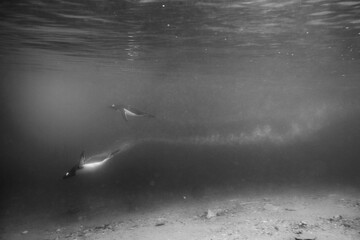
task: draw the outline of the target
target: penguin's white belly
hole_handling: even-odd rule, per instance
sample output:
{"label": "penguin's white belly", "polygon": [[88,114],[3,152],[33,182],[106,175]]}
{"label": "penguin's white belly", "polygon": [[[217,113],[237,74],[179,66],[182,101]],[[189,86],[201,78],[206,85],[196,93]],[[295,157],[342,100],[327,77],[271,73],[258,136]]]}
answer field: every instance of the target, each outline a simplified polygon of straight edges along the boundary
{"label": "penguin's white belly", "polygon": [[138,115],[126,109],[124,109],[126,115],[131,116],[138,116]]}
{"label": "penguin's white belly", "polygon": [[82,166],[86,169],[87,168],[95,168],[102,165],[102,164],[106,162],[104,161],[102,161],[100,162],[87,163]]}
{"label": "penguin's white belly", "polygon": [[110,159],[109,157],[106,157],[99,155],[95,156],[92,156],[94,157],[88,159],[82,166],[86,169],[90,169],[95,168],[100,166]]}

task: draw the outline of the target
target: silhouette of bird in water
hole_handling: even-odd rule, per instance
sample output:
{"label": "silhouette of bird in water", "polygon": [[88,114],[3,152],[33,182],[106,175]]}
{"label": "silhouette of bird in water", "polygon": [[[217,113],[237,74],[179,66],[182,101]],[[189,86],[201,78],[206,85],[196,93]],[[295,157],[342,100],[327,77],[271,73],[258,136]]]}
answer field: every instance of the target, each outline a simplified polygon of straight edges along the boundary
{"label": "silhouette of bird in water", "polygon": [[66,179],[71,177],[76,176],[76,172],[83,169],[98,167],[114,157],[115,155],[121,151],[121,149],[118,149],[106,155],[100,154],[92,156],[88,158],[85,157],[85,154],[83,150],[81,154],[79,162],[72,167],[69,171],[67,171],[63,177],[63,179]]}
{"label": "silhouette of bird in water", "polygon": [[132,107],[128,105],[120,104],[113,104],[109,107],[116,111],[120,111],[125,121],[129,121],[128,117],[142,117],[151,118],[155,118],[155,116],[149,113],[144,112],[136,108]]}

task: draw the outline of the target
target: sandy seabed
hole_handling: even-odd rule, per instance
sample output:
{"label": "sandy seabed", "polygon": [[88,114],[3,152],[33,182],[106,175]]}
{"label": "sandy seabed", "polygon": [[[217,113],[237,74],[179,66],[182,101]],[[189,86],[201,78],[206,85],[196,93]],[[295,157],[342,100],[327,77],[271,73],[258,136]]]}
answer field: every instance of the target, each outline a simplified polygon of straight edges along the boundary
{"label": "sandy seabed", "polygon": [[91,239],[155,239],[159,240],[172,239],[217,240],[274,239],[281,240],[302,239],[351,240],[360,239],[360,188],[341,185],[322,186],[305,185],[281,186],[268,184],[268,186],[251,186],[239,188],[229,188],[225,190],[215,190],[207,189],[198,194],[185,193],[179,194],[155,194],[144,196],[133,196],[122,202],[121,196],[94,197],[88,200],[87,204],[60,204],[50,210],[38,208],[31,211],[17,207],[8,207],[1,216],[1,239]]}

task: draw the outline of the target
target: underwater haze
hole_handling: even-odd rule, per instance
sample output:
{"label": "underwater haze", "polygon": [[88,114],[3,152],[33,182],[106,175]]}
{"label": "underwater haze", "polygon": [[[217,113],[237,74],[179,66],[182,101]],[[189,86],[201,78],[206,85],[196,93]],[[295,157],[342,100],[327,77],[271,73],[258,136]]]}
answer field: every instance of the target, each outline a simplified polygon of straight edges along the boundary
{"label": "underwater haze", "polygon": [[[1,196],[0,235],[8,236],[18,216],[43,216],[58,229],[67,224],[86,224],[79,214],[91,210],[78,207],[93,201],[119,209],[124,207],[134,211],[145,202],[170,202],[174,199],[201,198],[209,191],[238,191],[246,186],[257,186],[303,184],[308,186],[344,184],[358,189],[360,182],[360,7],[359,1],[325,0],[263,0],[245,1],[239,0],[159,1],[155,0],[55,1],[20,0],[16,1],[1,1],[0,8],[1,137],[2,155],[0,165]],[[86,156],[105,156],[118,149],[119,153],[99,168],[62,180],[63,175],[80,160],[82,150]],[[112,104],[130,105],[155,116],[155,118],[139,118],[131,117],[125,122],[121,113],[110,108]],[[29,234],[23,232],[13,239]]]}

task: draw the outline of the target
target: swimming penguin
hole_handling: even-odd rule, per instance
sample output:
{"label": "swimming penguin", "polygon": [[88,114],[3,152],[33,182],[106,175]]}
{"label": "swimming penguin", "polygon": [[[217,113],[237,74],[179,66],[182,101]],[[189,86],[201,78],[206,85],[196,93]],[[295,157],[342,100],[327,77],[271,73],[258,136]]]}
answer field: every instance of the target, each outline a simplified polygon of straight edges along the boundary
{"label": "swimming penguin", "polygon": [[67,171],[63,177],[63,179],[66,179],[71,177],[76,176],[76,172],[83,169],[89,168],[93,168],[99,166],[103,164],[107,161],[114,157],[114,155],[121,151],[120,150],[121,149],[116,150],[107,155],[101,154],[95,155],[90,157],[86,159],[84,151],[81,153],[79,162],[68,171]]}
{"label": "swimming penguin", "polygon": [[112,104],[110,107],[116,111],[120,111],[125,121],[128,121],[128,116],[136,117],[140,117],[155,118],[155,116],[151,114],[141,111],[133,107],[124,105],[122,104]]}

